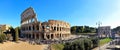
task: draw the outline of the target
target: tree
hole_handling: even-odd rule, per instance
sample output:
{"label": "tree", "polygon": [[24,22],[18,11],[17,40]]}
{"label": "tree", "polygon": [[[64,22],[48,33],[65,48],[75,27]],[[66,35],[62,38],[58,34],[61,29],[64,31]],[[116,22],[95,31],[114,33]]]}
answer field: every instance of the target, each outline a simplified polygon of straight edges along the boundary
{"label": "tree", "polygon": [[96,33],[96,28],[87,26],[72,26],[71,29],[71,33],[74,34],[87,33]]}
{"label": "tree", "polygon": [[90,29],[92,33],[96,33],[96,28],[90,27]]}
{"label": "tree", "polygon": [[9,28],[10,30],[11,35],[12,33],[13,41],[15,41],[15,29],[12,27]]}
{"label": "tree", "polygon": [[0,42],[3,43],[6,39],[6,35],[2,33],[0,33]]}
{"label": "tree", "polygon": [[19,27],[16,27],[15,30],[15,41],[18,41],[19,35]]}
{"label": "tree", "polygon": [[92,46],[99,43],[95,43],[98,41],[95,41],[94,44],[92,40],[98,40],[96,39],[82,38],[84,39],[78,39],[72,42],[68,42],[64,45],[64,49],[62,50],[90,50],[94,47]]}
{"label": "tree", "polygon": [[92,41],[89,39],[85,38],[84,40],[84,44],[85,50],[90,50],[92,47]]}
{"label": "tree", "polygon": [[91,48],[97,47],[98,46],[98,42],[99,42],[98,38],[94,37],[92,39],[91,37],[92,44],[93,42],[93,47]]}
{"label": "tree", "polygon": [[84,26],[76,26],[77,29],[76,32],[81,33],[83,33],[84,29]]}
{"label": "tree", "polygon": [[85,30],[84,28],[84,33],[88,33],[91,32],[89,26],[84,26]]}
{"label": "tree", "polygon": [[72,26],[74,27],[71,27],[71,33],[76,33],[76,28],[77,30],[76,26]]}
{"label": "tree", "polygon": [[120,26],[116,26],[118,27],[112,29],[112,32],[119,34],[120,34],[120,30],[119,32],[120,28]]}

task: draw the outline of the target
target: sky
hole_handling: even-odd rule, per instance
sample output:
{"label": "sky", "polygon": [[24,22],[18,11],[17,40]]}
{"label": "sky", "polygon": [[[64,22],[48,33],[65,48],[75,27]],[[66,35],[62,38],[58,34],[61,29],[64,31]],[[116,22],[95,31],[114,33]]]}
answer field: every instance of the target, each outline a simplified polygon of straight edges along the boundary
{"label": "sky", "polygon": [[47,21],[51,19],[58,20],[62,20],[67,22],[71,24],[71,26],[84,26],[84,25],[93,27],[97,27],[96,23],[100,21],[102,23],[101,26],[111,26],[111,28],[116,28],[114,27],[120,26],[120,0],[0,0],[0,24],[8,24],[14,27],[20,26],[21,16],[20,16],[22,12],[26,9],[30,7],[32,7],[37,15],[38,21],[42,22]]}

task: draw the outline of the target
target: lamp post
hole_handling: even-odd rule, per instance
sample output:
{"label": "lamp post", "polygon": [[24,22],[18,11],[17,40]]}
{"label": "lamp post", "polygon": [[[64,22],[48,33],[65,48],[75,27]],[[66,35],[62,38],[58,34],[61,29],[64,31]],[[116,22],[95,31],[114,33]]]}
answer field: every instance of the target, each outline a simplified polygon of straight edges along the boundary
{"label": "lamp post", "polygon": [[98,44],[99,50],[100,50],[100,36],[99,38],[100,34],[99,32],[100,32],[99,28],[101,27],[99,26],[103,24],[99,21],[99,22],[96,23],[96,25],[98,25],[97,35],[98,37]]}

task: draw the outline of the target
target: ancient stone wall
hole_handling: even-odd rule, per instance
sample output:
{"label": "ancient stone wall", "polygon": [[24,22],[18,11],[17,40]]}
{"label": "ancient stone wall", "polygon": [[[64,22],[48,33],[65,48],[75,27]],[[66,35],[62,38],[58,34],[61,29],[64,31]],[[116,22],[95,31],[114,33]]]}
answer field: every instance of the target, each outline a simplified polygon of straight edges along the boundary
{"label": "ancient stone wall", "polygon": [[31,8],[26,9],[21,15],[21,32],[23,37],[27,39],[42,39],[42,38],[41,34],[39,30],[40,30],[41,22],[38,22],[36,16],[35,12],[34,12],[33,8],[29,7]]}
{"label": "ancient stone wall", "polygon": [[55,20],[48,20],[48,22],[43,22],[42,25],[43,28],[47,28],[45,29],[44,30],[44,38],[47,39],[55,39],[53,40],[57,39],[55,40],[62,39],[63,39],[69,36],[70,34],[70,24],[66,22]]}
{"label": "ancient stone wall", "polygon": [[70,35],[70,24],[66,22],[57,20],[48,20],[48,22],[41,22],[37,21],[36,15],[33,9],[34,8],[29,7],[31,8],[26,9],[21,15],[21,32],[23,37],[30,40],[36,40],[34,39],[43,40],[43,39],[47,40],[51,39],[55,40],[59,40],[62,39],[60,40],[64,39]]}

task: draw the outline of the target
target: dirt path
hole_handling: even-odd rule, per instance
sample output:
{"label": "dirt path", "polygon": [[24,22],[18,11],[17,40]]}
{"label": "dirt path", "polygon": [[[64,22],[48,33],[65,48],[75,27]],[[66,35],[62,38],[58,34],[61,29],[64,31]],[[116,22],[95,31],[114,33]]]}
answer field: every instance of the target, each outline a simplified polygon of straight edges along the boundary
{"label": "dirt path", "polygon": [[44,50],[47,45],[32,45],[27,42],[22,42],[20,41],[19,43],[11,42],[7,41],[9,42],[5,42],[4,44],[0,44],[0,50]]}

